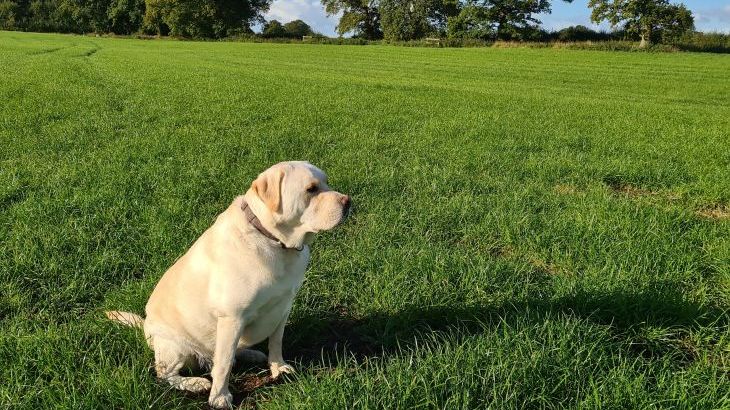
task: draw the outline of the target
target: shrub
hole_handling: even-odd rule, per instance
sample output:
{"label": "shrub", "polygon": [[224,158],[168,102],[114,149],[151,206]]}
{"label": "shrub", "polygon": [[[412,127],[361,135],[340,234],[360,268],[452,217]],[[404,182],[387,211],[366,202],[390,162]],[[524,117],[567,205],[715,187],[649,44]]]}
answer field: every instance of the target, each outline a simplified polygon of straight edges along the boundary
{"label": "shrub", "polygon": [[284,32],[287,37],[300,39],[304,36],[310,36],[315,34],[314,32],[308,24],[301,20],[297,19],[298,20],[291,21],[283,25]]}
{"label": "shrub", "polygon": [[277,20],[271,20],[266,23],[263,28],[261,35],[265,38],[282,38],[287,37],[286,31],[281,23]]}
{"label": "shrub", "polygon": [[598,32],[582,25],[578,25],[565,28],[555,33],[553,37],[557,40],[566,42],[571,41],[606,41],[611,39],[611,35],[604,32]]}
{"label": "shrub", "polygon": [[714,32],[708,33],[696,32],[687,33],[678,39],[673,44],[682,50],[689,51],[705,52],[730,53],[730,34],[718,33]]}
{"label": "shrub", "polygon": [[496,30],[493,24],[486,19],[485,9],[481,7],[465,6],[458,15],[454,16],[448,18],[447,29],[447,36],[451,39],[468,39],[493,40],[496,36]]}
{"label": "shrub", "polygon": [[130,34],[135,32],[141,27],[145,12],[145,4],[144,0],[112,0],[107,13],[109,20],[111,33],[120,34]]}

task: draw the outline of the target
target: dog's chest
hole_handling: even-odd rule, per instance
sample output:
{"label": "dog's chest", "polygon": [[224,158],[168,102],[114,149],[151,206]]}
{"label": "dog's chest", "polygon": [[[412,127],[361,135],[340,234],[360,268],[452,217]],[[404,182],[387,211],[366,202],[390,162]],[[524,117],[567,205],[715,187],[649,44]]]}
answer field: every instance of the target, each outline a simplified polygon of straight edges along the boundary
{"label": "dog's chest", "polygon": [[242,336],[246,344],[250,345],[258,343],[269,337],[285,318],[290,309],[295,296],[302,283],[309,255],[299,255],[295,258],[286,258],[269,267],[251,296],[250,303],[243,310],[244,331]]}

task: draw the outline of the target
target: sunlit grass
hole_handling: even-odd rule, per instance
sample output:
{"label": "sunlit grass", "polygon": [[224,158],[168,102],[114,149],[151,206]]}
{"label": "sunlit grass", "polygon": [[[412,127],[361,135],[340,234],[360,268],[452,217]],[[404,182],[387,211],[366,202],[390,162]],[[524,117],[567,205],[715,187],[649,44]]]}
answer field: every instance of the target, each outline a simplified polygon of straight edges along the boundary
{"label": "sunlit grass", "polygon": [[353,196],[356,210],[347,224],[317,239],[311,267],[285,334],[285,358],[296,363],[300,374],[289,382],[249,389],[258,370],[237,369],[233,384],[239,402],[264,408],[543,408],[726,408],[730,406],[730,343],[728,314],[730,289],[730,56],[686,53],[665,54],[525,49],[454,49],[149,41],[0,32],[0,381],[0,408],[200,408],[207,399],[172,391],[152,377],[152,356],[139,334],[104,321],[104,308],[141,312],[153,286],[165,270],[261,170],[280,160],[307,159],[328,172],[332,186]]}

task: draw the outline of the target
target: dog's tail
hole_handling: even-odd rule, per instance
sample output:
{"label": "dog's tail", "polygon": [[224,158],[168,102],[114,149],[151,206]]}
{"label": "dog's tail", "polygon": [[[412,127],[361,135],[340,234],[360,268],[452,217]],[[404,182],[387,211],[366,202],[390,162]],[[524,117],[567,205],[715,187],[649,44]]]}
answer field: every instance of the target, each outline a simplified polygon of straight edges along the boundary
{"label": "dog's tail", "polygon": [[107,317],[113,321],[120,323],[127,326],[139,328],[143,328],[144,323],[144,319],[140,316],[136,314],[127,312],[119,311],[106,311],[105,313]]}

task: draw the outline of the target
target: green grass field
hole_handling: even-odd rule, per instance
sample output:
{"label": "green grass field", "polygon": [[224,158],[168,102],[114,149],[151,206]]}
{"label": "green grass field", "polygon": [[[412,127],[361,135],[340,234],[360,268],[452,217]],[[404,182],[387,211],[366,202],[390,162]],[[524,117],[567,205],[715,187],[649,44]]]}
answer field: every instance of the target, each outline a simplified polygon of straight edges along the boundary
{"label": "green grass field", "polygon": [[0,32],[0,408],[202,408],[208,397],[182,394],[155,380],[152,355],[138,332],[105,321],[104,308],[141,312],[156,281],[261,170],[281,160],[307,159],[327,171],[333,187],[354,197],[355,211],[346,225],[320,236],[313,247],[313,260],[284,337],[284,355],[300,372],[286,383],[267,384],[266,370],[236,368],[232,386],[238,403],[259,408],[491,408],[730,409],[730,56],[686,53],[635,53],[533,49],[456,49],[157,41]]}

